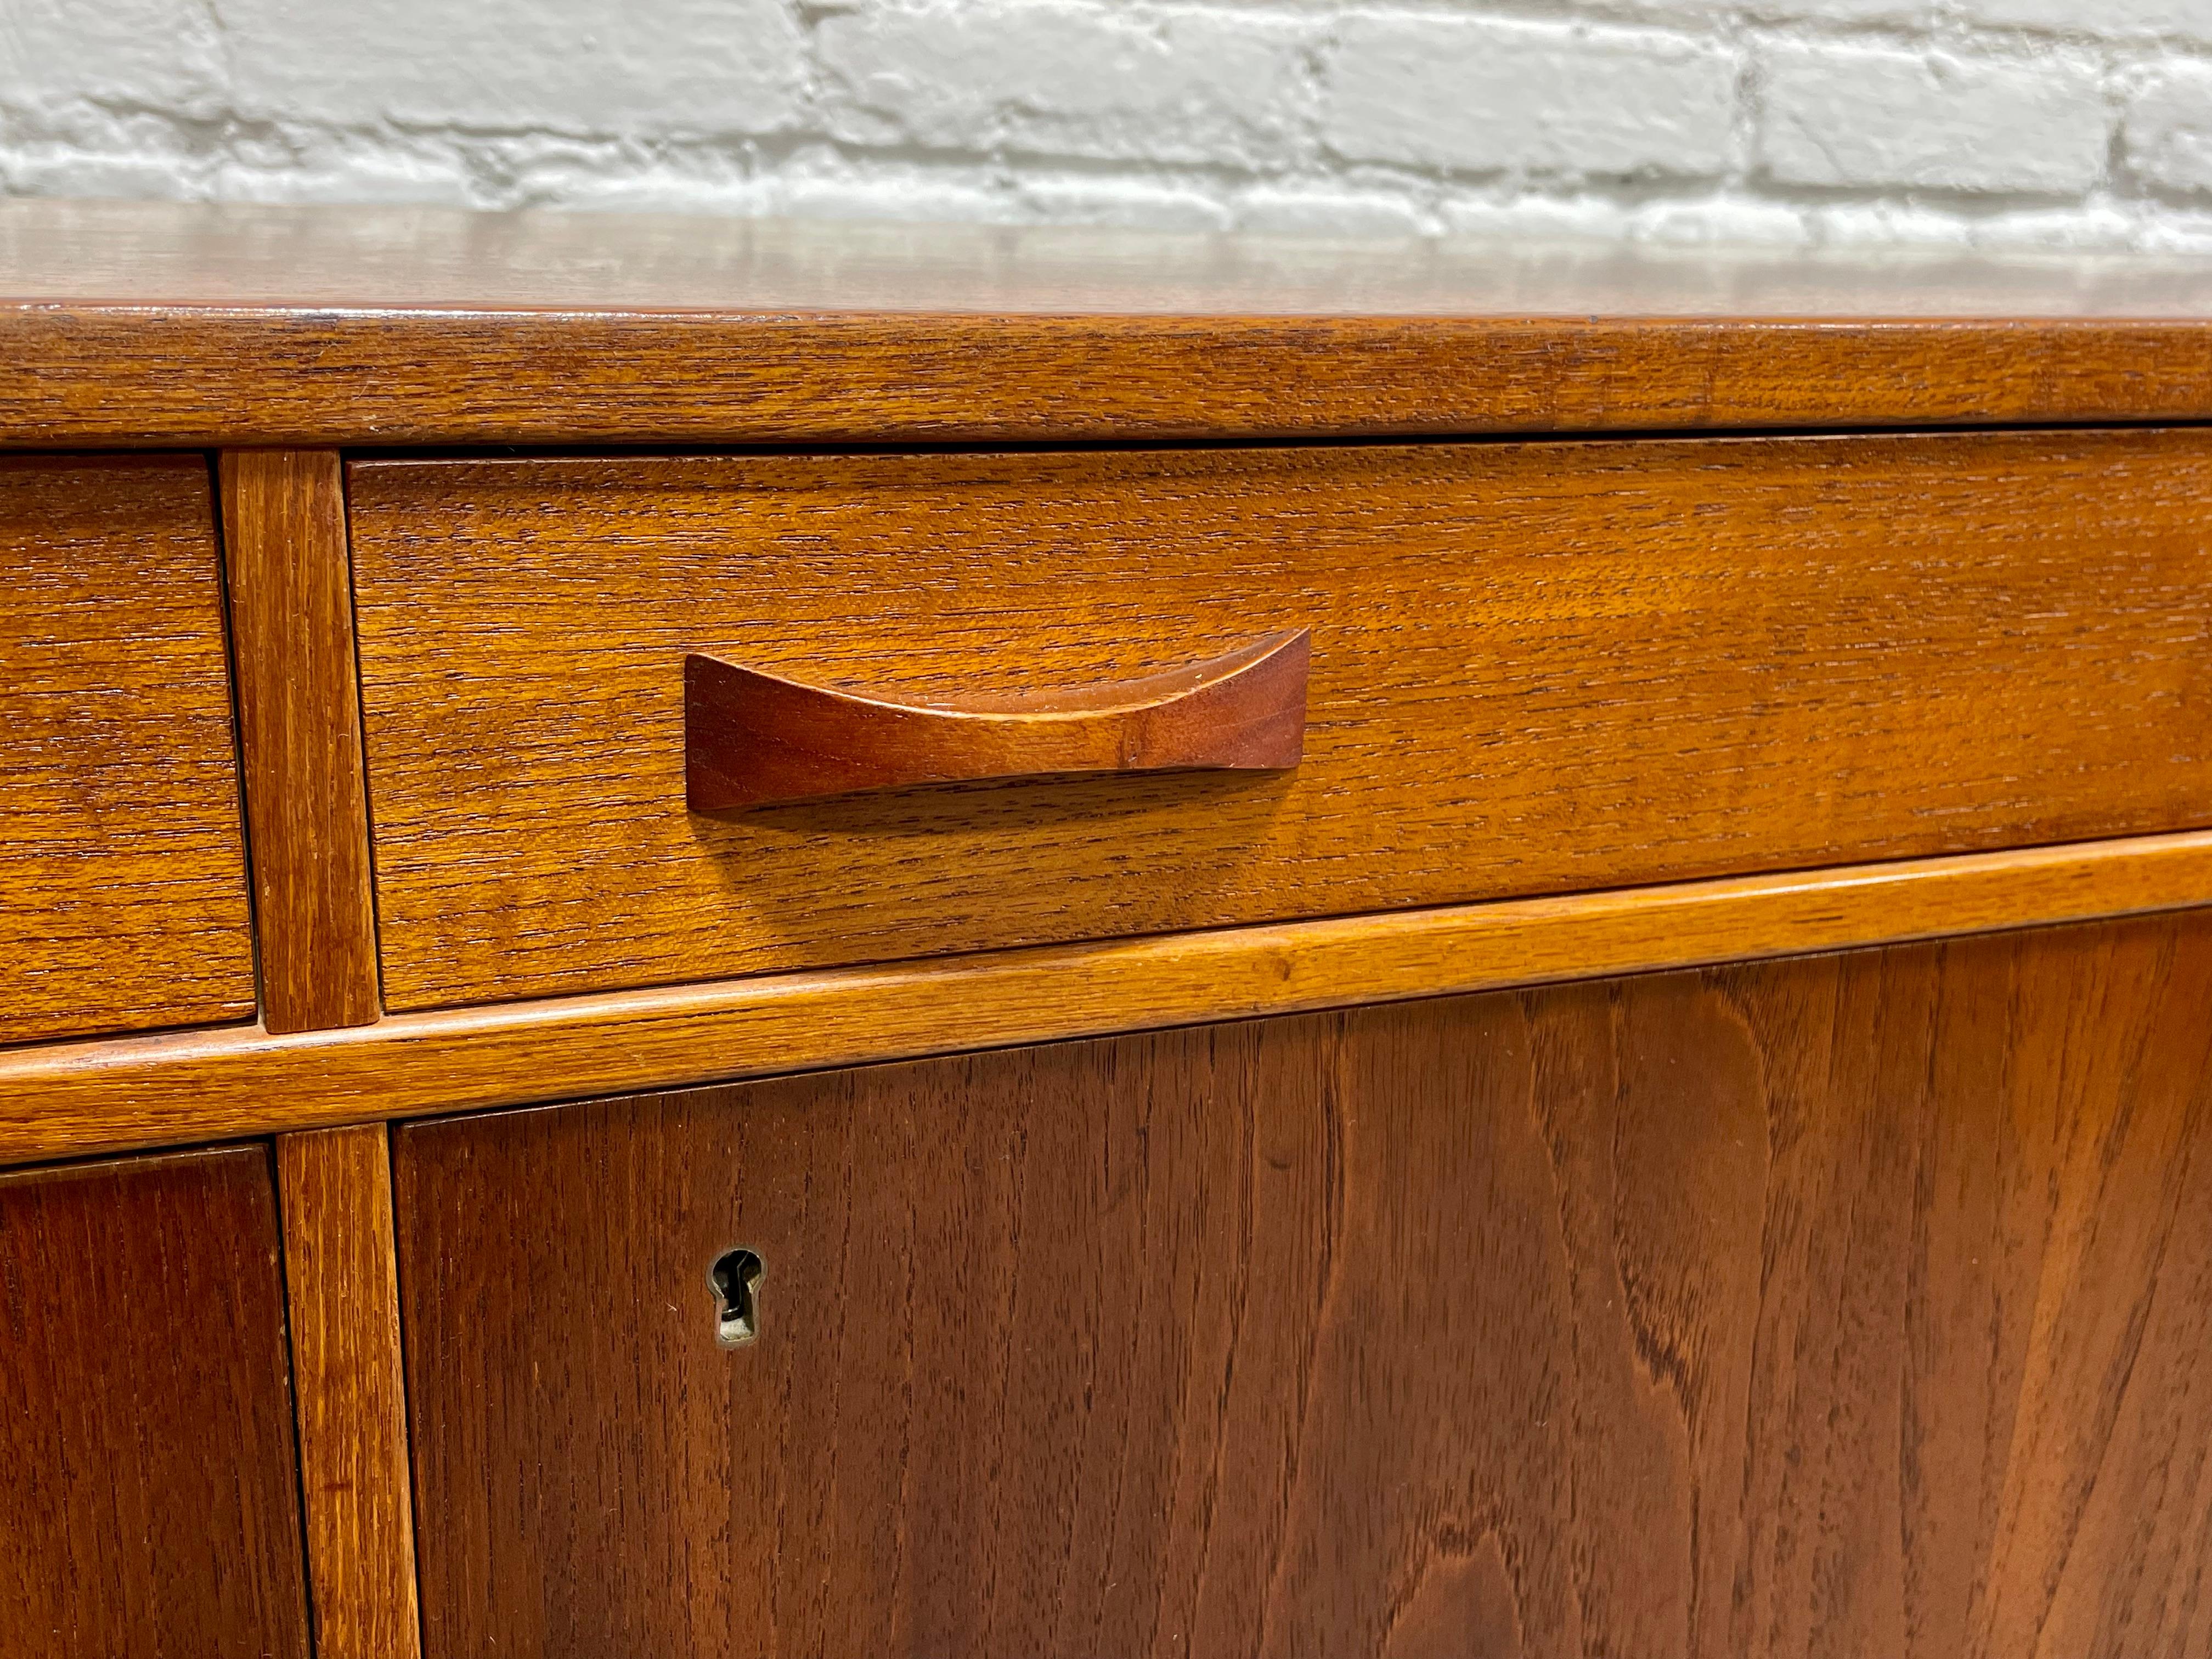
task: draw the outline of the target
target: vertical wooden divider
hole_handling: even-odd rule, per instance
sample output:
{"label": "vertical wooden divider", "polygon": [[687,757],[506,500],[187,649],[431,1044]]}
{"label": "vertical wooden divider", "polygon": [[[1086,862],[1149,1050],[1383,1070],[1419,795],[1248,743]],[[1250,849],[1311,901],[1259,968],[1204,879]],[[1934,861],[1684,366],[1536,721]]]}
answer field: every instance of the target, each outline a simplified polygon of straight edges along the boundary
{"label": "vertical wooden divider", "polygon": [[262,1024],[273,1034],[374,1024],[380,1013],[367,805],[341,459],[335,451],[225,452],[220,462],[224,537],[260,965]]}
{"label": "vertical wooden divider", "polygon": [[[261,1024],[274,1034],[373,1024],[381,1015],[342,460],[336,451],[228,451],[218,463],[259,965]],[[276,1146],[308,1567],[318,1659],[418,1659],[420,1645],[388,1135],[381,1124],[277,1136]]]}
{"label": "vertical wooden divider", "polygon": [[382,1124],[284,1134],[276,1141],[313,1621],[318,1659],[417,1659],[421,1650],[388,1134]]}

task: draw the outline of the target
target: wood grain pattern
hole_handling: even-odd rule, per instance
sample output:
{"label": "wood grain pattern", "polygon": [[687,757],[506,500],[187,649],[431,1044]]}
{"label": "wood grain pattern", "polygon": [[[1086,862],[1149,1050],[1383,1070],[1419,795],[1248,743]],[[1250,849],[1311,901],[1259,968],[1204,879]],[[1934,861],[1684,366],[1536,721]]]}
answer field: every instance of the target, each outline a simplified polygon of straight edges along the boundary
{"label": "wood grain pattern", "polygon": [[633,216],[26,202],[0,210],[0,440],[13,444],[765,443],[1049,441],[2178,419],[2212,417],[2212,277],[2203,261],[1740,252],[1499,242],[1340,244],[1030,228],[771,224]]}
{"label": "wood grain pattern", "polygon": [[[395,1009],[1104,937],[2179,829],[2212,822],[2205,675],[2212,433],[2196,430],[1005,454],[353,462],[349,473],[386,996]],[[882,697],[921,701],[1065,684],[1171,666],[1273,629],[1311,628],[1306,755],[1296,772],[954,787],[708,819],[670,810],[684,792],[683,658],[703,651],[775,673],[835,674]]]}
{"label": "wood grain pattern", "polygon": [[[429,1648],[436,1655],[718,1659],[785,1652],[1727,1656],[2106,1656],[2199,1652],[2212,1640],[2204,1546],[2212,1507],[2204,1351],[2212,1291],[2212,918],[2199,915],[1023,1051],[403,1129],[395,1146]],[[735,1244],[763,1260],[756,1340],[718,1347],[706,1265]]]}
{"label": "wood grain pattern", "polygon": [[421,1653],[388,1140],[380,1124],[283,1135],[276,1142],[283,1223],[288,1303],[317,1659],[414,1659]]}
{"label": "wood grain pattern", "polygon": [[220,461],[260,954],[263,1025],[276,1033],[372,1023],[380,1012],[343,478],[335,452],[230,451]]}
{"label": "wood grain pattern", "polygon": [[0,1650],[15,1659],[307,1659],[308,1645],[274,1188],[266,1149],[253,1147],[0,1175]]}
{"label": "wood grain pattern", "polygon": [[2187,420],[2212,419],[2212,331],[2196,322],[1322,319],[908,316],[603,316],[498,312],[146,309],[0,303],[0,352],[22,371],[0,385],[0,443],[337,446],[674,443],[708,445],[1152,441]]}
{"label": "wood grain pattern", "polygon": [[254,1012],[253,970],[210,478],[197,457],[14,459],[0,462],[0,1042],[247,1018]]}
{"label": "wood grain pattern", "polygon": [[375,1026],[277,1037],[255,1032],[189,1034],[0,1054],[0,1160],[431,1114],[1133,1030],[2212,904],[2212,833],[2195,834],[1584,896],[990,954],[880,969],[848,969],[392,1018]]}
{"label": "wood grain pattern", "polygon": [[1294,768],[1302,754],[1310,645],[1304,630],[1287,630],[1205,661],[1134,679],[930,704],[888,702],[853,690],[805,684],[701,654],[684,658],[685,786],[688,807],[699,812],[741,810],[915,785],[1184,770],[1267,770]]}

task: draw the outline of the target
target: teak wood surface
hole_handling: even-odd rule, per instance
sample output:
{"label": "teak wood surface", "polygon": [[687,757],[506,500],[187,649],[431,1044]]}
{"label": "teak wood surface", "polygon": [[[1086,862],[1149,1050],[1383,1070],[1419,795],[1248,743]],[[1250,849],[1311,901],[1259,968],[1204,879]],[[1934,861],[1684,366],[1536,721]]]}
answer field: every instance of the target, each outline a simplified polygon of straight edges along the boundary
{"label": "teak wood surface", "polygon": [[281,1135],[275,1144],[283,1215],[287,1292],[316,1659],[416,1659],[421,1653],[388,1140],[383,1124]]}
{"label": "teak wood surface", "polygon": [[[2205,591],[2212,431],[2132,431],[1024,453],[354,461],[348,472],[386,1000],[403,1010],[1117,934],[1139,934],[2179,829],[2212,822]],[[1073,685],[1173,667],[1279,629],[1311,630],[1304,759],[1294,772],[1101,778],[907,791],[714,817],[684,811],[686,654],[918,702]]]}
{"label": "teak wood surface", "polygon": [[254,974],[211,479],[201,457],[0,459],[0,1043],[250,1018],[255,1011]]}
{"label": "teak wood surface", "polygon": [[[2212,263],[1287,243],[1278,239],[0,200],[0,447],[218,449],[246,817],[231,732],[209,455],[0,461],[0,1164],[276,1132],[268,1146],[0,1173],[0,1655],[354,1659],[832,1652],[2127,1657],[2212,1651],[2206,1311],[2212,1291],[2212,807],[2203,675],[2212,429]],[[1311,632],[1315,732],[1297,773],[950,784],[711,817],[684,813],[686,654],[913,704],[1003,705],[1195,662],[1274,630]],[[2132,428],[1687,441],[1689,431],[2069,424]],[[733,1248],[760,1253],[748,1341],[732,1346],[712,1267]],[[576,459],[377,457],[435,446],[561,447]],[[343,447],[363,532],[359,659]],[[367,824],[374,805],[386,929],[380,958]],[[471,1120],[453,1113],[614,1094],[634,1097]]]}
{"label": "teak wood surface", "polygon": [[[729,1659],[769,1654],[1619,1656],[1757,1659],[1818,1653],[1941,1659],[2202,1653],[2212,1641],[2204,1542],[2212,1493],[2212,1375],[2203,1364],[2212,1273],[2212,917],[2199,915],[1020,1051],[402,1129],[395,1154],[428,1651],[531,1659]],[[755,1340],[718,1346],[708,1265],[735,1246],[761,1258]]]}
{"label": "teak wood surface", "polygon": [[2212,833],[2200,833],[1555,898],[1066,946],[390,1018],[375,1026],[274,1036],[257,1031],[202,1033],[0,1052],[0,1161],[492,1107],[1113,1032],[2177,908],[2212,905]]}
{"label": "teak wood surface", "polygon": [[240,451],[223,453],[219,465],[258,923],[263,1026],[277,1033],[372,1023],[380,1011],[342,467],[335,452]]}
{"label": "teak wood surface", "polygon": [[309,1646],[275,1188],[264,1146],[0,1174],[0,1652],[17,1659],[307,1659]]}
{"label": "teak wood surface", "polygon": [[1528,241],[1340,243],[1119,232],[714,222],[690,217],[20,201],[0,208],[0,442],[19,446],[995,442],[2198,419],[2212,416],[2212,270],[2205,261],[1596,249]]}
{"label": "teak wood surface", "polygon": [[1310,645],[1305,630],[1287,630],[1204,661],[1143,678],[980,698],[957,694],[943,702],[890,702],[850,690],[801,684],[702,654],[684,660],[686,799],[692,811],[728,811],[921,784],[1036,780],[1083,774],[1208,770],[1283,770],[1297,765],[1302,754]]}

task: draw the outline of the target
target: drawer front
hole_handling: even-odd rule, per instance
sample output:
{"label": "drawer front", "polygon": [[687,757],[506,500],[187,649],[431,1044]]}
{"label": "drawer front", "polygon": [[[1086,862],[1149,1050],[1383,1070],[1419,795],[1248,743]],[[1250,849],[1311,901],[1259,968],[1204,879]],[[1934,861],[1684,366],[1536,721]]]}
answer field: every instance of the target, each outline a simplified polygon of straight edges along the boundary
{"label": "drawer front", "polygon": [[[2212,587],[2212,433],[2142,431],[1066,453],[356,462],[349,480],[386,996],[403,1007],[2155,830],[2212,822],[2205,644]],[[895,701],[947,702],[1117,681],[1216,656],[1291,629],[1309,630],[1311,669],[1303,761],[1291,771],[1199,771],[902,789],[709,815],[685,810],[686,653]]]}
{"label": "drawer front", "polygon": [[212,493],[207,464],[200,457],[0,459],[0,1042],[243,1018],[254,1012],[254,981]]}
{"label": "drawer front", "polygon": [[2212,912],[1167,1033],[407,1127],[394,1154],[427,1652],[535,1659],[742,1659],[767,1655],[1807,1655],[2194,1653],[2212,1460],[2205,1285],[2212,1271]]}
{"label": "drawer front", "polygon": [[305,1659],[309,1644],[274,1181],[267,1150],[256,1146],[0,1175],[0,1650],[14,1659]]}

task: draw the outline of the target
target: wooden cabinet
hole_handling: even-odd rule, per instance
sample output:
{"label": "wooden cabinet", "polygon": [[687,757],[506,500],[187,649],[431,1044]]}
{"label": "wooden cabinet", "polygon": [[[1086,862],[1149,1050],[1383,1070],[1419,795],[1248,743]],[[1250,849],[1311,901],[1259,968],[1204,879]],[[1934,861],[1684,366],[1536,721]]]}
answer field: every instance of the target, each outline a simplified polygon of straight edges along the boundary
{"label": "wooden cabinet", "polygon": [[2212,261],[1918,262],[1443,245],[1419,252],[1218,238],[1,202],[0,459],[0,1659],[2164,1659],[2212,1654]]}
{"label": "wooden cabinet", "polygon": [[304,1659],[309,1650],[275,1185],[267,1149],[252,1147],[0,1174],[0,1651],[12,1659]]}
{"label": "wooden cabinet", "polygon": [[2212,1288],[2212,921],[2198,915],[1131,1036],[406,1127],[396,1147],[427,1649],[433,1655],[727,1656],[788,1653],[1565,1655],[2183,1653],[2204,1644],[2207,1288]]}

